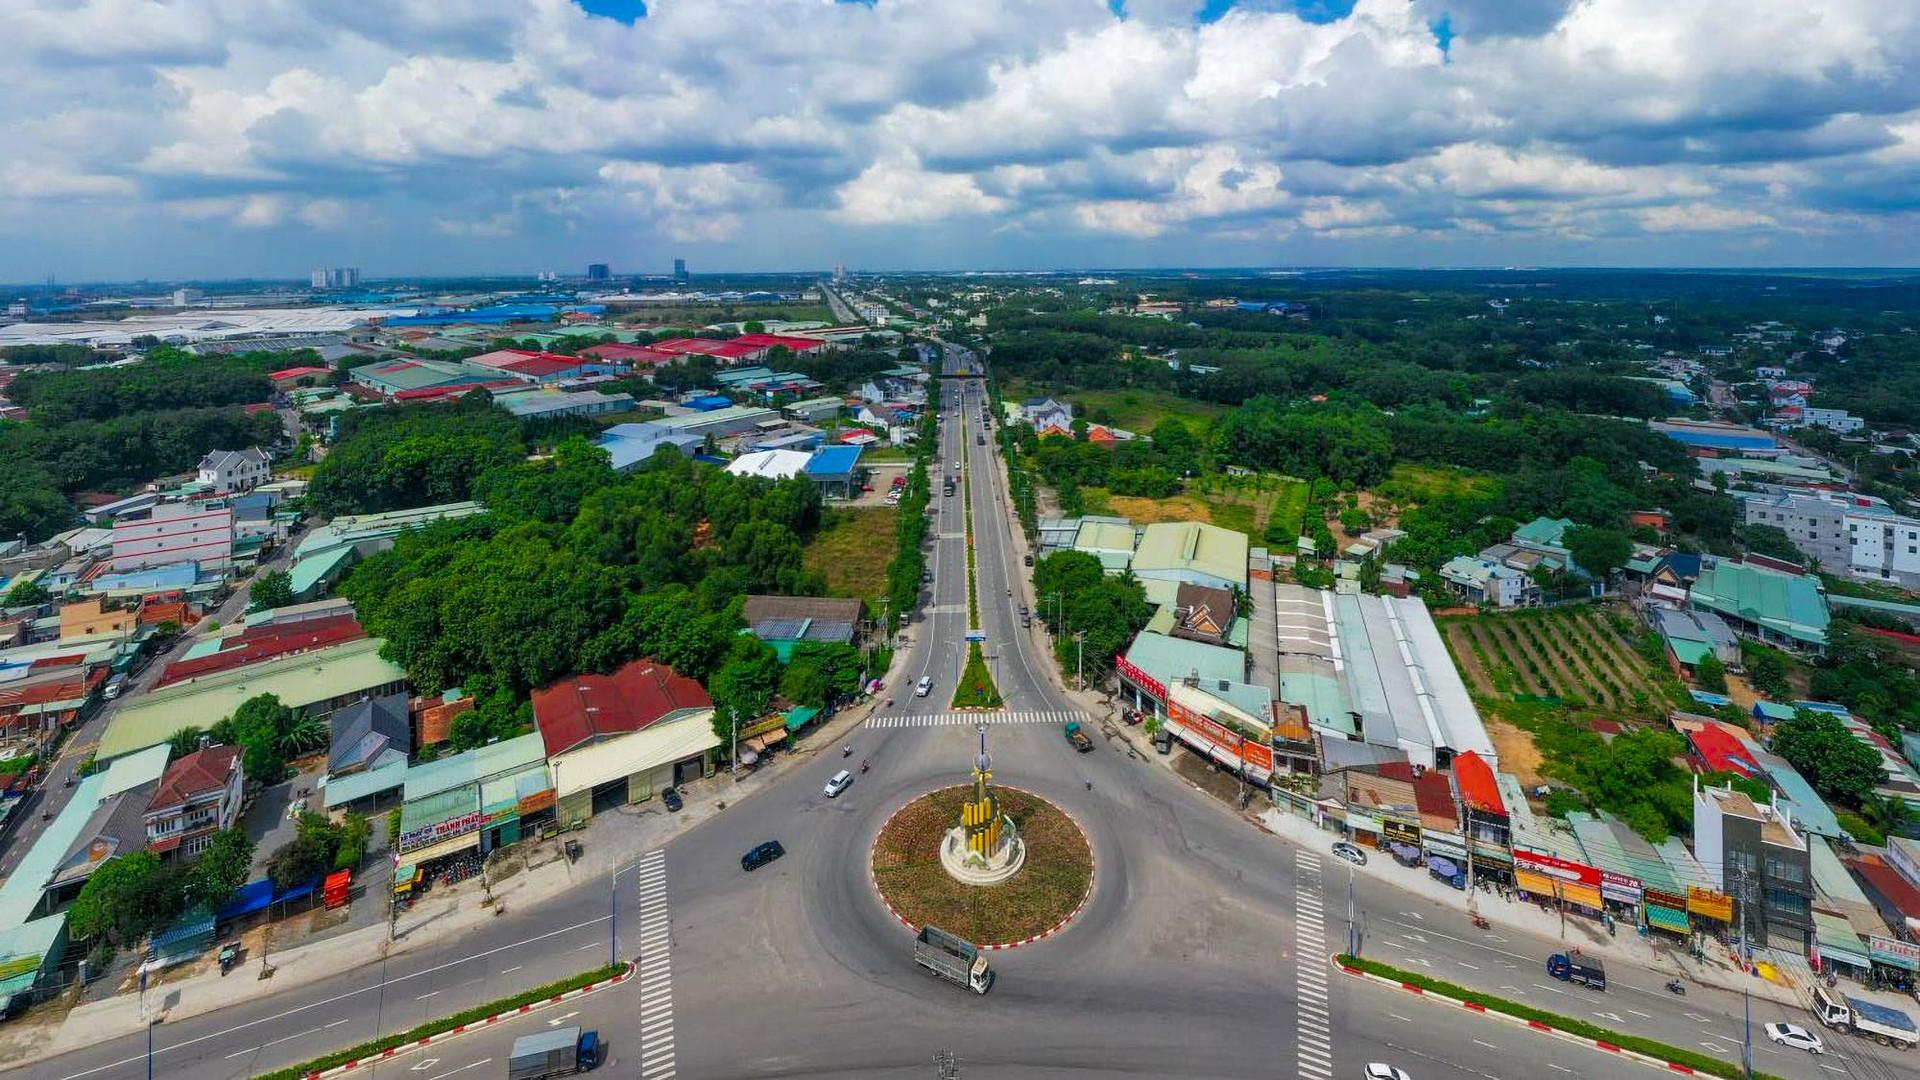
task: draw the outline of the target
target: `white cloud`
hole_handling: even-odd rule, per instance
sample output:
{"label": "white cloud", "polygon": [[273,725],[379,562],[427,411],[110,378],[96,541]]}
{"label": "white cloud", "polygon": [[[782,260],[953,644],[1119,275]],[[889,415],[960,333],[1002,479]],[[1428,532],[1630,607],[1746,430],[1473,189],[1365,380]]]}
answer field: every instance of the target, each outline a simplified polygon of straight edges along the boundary
{"label": "white cloud", "polygon": [[[260,271],[226,264],[222,237],[271,227],[291,269],[310,260],[295,237],[327,233],[314,252],[361,248],[360,262],[404,268],[439,247],[525,266],[589,245],[693,244],[715,266],[737,251],[781,249],[791,265],[827,261],[849,232],[902,247],[896,263],[952,264],[927,238],[998,234],[1034,261],[1076,262],[1083,237],[1144,262],[1222,242],[1257,246],[1294,229],[1329,238],[1418,239],[1365,252],[1444,260],[1446,245],[1522,242],[1584,260],[1592,238],[1669,238],[1676,261],[1736,235],[1859,237],[1864,250],[1893,258],[1895,239],[1920,211],[1920,5],[1869,0],[1411,0],[1358,0],[1347,17],[1309,23],[1284,4],[1250,3],[1201,25],[1198,0],[1130,0],[1121,19],[1096,0],[896,0],[870,5],[801,0],[658,0],[632,26],[588,16],[568,0],[394,0],[375,9],[300,0],[14,0],[0,6],[10,63],[0,70],[0,194],[10,223],[0,272],[42,273],[70,250],[168,251],[198,273]],[[204,246],[140,243],[140,229],[182,219],[200,223]],[[1444,50],[1430,26],[1445,13],[1458,34]],[[808,246],[759,243],[773,229]],[[114,273],[166,274],[168,267],[127,265]],[[75,203],[114,212],[55,213]]]}

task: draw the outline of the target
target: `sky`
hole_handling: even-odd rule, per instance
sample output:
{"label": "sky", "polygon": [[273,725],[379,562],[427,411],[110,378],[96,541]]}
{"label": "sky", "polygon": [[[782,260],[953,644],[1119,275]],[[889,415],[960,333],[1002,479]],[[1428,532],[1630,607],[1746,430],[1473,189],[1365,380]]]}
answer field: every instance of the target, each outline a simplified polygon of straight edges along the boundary
{"label": "sky", "polygon": [[618,273],[663,273],[681,256],[697,271],[812,269],[843,263],[853,270],[1316,265],[1815,266],[1914,265],[1920,246],[1920,2],[1905,0],[663,0],[384,0],[376,4],[270,0],[10,0],[0,6],[0,281],[304,277],[313,265],[357,265],[366,276],[563,272],[606,261]]}

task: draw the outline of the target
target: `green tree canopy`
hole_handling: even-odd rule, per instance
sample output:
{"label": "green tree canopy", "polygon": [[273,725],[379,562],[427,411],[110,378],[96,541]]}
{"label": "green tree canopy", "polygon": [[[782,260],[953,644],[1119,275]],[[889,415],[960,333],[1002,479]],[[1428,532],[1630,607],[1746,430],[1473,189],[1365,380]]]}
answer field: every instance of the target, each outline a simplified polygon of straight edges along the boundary
{"label": "green tree canopy", "polygon": [[1709,652],[1697,662],[1694,668],[1694,677],[1700,688],[1709,692],[1724,694],[1728,688],[1724,664],[1714,655]]}
{"label": "green tree canopy", "polygon": [[1806,778],[1822,796],[1858,806],[1884,775],[1879,755],[1865,743],[1854,737],[1838,716],[1822,711],[1800,709],[1793,717],[1776,724],[1771,747]]}
{"label": "green tree canopy", "polygon": [[283,570],[274,570],[261,575],[253,583],[249,597],[249,610],[255,612],[270,610],[291,605],[294,599],[290,572]]}
{"label": "green tree canopy", "polygon": [[1597,576],[1604,576],[1623,567],[1631,556],[1632,544],[1624,532],[1610,528],[1596,528],[1577,525],[1565,530],[1564,543],[1575,563],[1580,567]]}

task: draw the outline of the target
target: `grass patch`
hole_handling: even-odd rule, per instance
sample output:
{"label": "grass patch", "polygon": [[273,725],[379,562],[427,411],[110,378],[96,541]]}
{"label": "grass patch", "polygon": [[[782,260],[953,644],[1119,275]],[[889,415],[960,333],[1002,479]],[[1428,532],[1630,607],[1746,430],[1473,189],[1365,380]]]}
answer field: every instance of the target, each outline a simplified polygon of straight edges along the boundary
{"label": "grass patch", "polygon": [[[1581,1037],[1594,1039],[1622,1048],[1688,1066],[1700,1072],[1733,1080],[1744,1075],[1741,1066],[1688,1049],[1672,1046],[1639,1036],[1614,1031],[1580,1019],[1565,1016],[1486,994],[1451,983],[1361,957],[1343,954],[1337,958],[1344,965],[1459,1000],[1472,1002],[1493,1011],[1522,1019],[1544,1023]],[[1764,1080],[1778,1080],[1768,1074],[1756,1071],[1753,1075]]]}
{"label": "grass patch", "polygon": [[806,569],[819,572],[825,577],[830,592],[835,595],[860,598],[877,608],[888,587],[889,567],[895,555],[894,539],[898,509],[884,507],[834,507],[823,510],[822,525],[804,552],[803,563]]}
{"label": "grass patch", "polygon": [[961,676],[952,700],[952,708],[999,708],[1003,702],[987,666],[981,646],[976,642],[969,645],[969,658]]}
{"label": "grass patch", "polygon": [[1068,816],[1052,804],[1021,791],[995,788],[1001,810],[1010,818],[1027,846],[1024,866],[1011,880],[996,886],[965,886],[948,875],[939,861],[939,851],[947,830],[958,824],[961,806],[970,794],[969,786],[956,786],[931,793],[901,809],[885,826],[872,851],[874,881],[896,912],[915,925],[934,925],[980,944],[1008,943],[1043,932],[1058,924],[1084,900],[1091,888],[1093,862],[1086,838]]}
{"label": "grass patch", "polygon": [[426,1022],[406,1031],[366,1042],[300,1064],[261,1075],[259,1080],[301,1080],[308,1075],[377,1054],[387,1049],[409,1044],[500,1012],[543,1001],[552,996],[607,979],[626,969],[625,965],[598,968],[443,1018]]}
{"label": "grass patch", "polygon": [[1090,422],[1107,423],[1141,434],[1149,434],[1153,426],[1166,417],[1177,418],[1195,427],[1206,426],[1229,411],[1226,407],[1159,391],[1125,389],[1098,391],[1078,391],[1063,396],[1077,406],[1075,415],[1084,415]]}
{"label": "grass patch", "polygon": [[1111,496],[1106,500],[1113,514],[1125,517],[1137,524],[1194,520],[1210,523],[1213,519],[1212,508],[1198,497],[1191,495],[1177,495],[1162,499],[1153,499],[1125,496]]}
{"label": "grass patch", "polygon": [[1212,523],[1219,527],[1241,532],[1257,539],[1255,528],[1255,506],[1250,503],[1216,503],[1210,506]]}

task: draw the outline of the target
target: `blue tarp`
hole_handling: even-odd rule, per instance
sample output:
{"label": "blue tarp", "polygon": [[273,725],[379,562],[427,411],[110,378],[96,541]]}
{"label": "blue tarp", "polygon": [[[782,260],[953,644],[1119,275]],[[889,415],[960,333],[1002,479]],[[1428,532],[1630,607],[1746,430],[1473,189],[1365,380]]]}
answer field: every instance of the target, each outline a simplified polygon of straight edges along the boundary
{"label": "blue tarp", "polygon": [[1691,698],[1698,703],[1714,707],[1731,704],[1731,699],[1726,696],[1697,689],[1690,691]]}
{"label": "blue tarp", "polygon": [[215,914],[216,921],[225,921],[243,917],[264,909],[272,904],[303,897],[311,893],[323,879],[317,877],[306,883],[276,895],[272,879],[261,879],[249,882],[239,888],[232,900]]}

